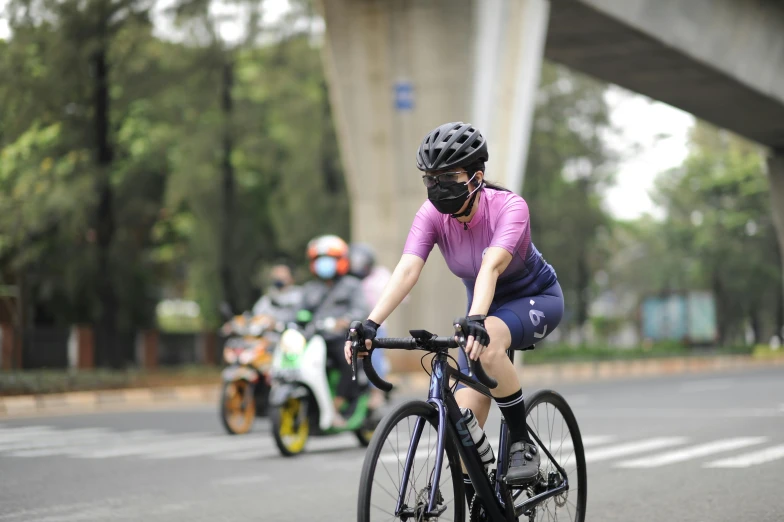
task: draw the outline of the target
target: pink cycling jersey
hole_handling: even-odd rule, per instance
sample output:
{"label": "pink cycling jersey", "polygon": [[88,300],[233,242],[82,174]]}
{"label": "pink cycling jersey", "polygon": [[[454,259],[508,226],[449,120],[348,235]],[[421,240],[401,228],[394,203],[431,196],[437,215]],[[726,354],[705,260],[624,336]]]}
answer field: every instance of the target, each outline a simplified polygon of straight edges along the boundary
{"label": "pink cycling jersey", "polygon": [[488,188],[483,188],[477,211],[467,226],[448,215],[439,213],[429,200],[422,205],[416,215],[408,236],[403,253],[412,254],[426,260],[434,245],[438,245],[451,272],[462,279],[471,297],[475,280],[481,266],[483,256],[489,247],[500,247],[512,254],[513,258],[509,265],[501,275],[497,284],[494,300],[537,294],[551,286],[558,279],[554,270],[543,258],[531,241],[530,223],[528,206],[524,199],[515,193]]}

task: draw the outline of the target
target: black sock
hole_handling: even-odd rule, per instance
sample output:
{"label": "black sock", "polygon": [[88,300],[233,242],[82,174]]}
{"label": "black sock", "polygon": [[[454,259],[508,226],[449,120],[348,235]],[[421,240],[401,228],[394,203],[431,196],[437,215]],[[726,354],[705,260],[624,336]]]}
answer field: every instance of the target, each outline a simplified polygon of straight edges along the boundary
{"label": "black sock", "polygon": [[467,474],[463,474],[464,489],[466,497],[469,507],[471,506],[475,492],[474,486],[472,484],[471,480]]}
{"label": "black sock", "polygon": [[496,397],[495,399],[501,411],[510,431],[510,438],[512,443],[522,441],[533,444],[527,429],[525,407],[521,389],[511,395],[506,397]]}

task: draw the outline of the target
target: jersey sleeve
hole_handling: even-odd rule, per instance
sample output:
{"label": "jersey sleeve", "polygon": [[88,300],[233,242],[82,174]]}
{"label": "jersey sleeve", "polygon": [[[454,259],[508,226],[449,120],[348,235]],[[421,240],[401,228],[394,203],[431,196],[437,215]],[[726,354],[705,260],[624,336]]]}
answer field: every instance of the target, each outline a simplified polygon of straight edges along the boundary
{"label": "jersey sleeve", "polygon": [[530,229],[529,210],[527,204],[523,198],[517,196],[511,197],[503,205],[498,215],[495,230],[491,242],[490,247],[499,247],[504,249],[513,255],[518,251],[522,257],[525,258],[530,242]]}
{"label": "jersey sleeve", "polygon": [[403,252],[405,254],[412,254],[426,260],[437,241],[438,235],[437,223],[432,214],[436,210],[426,201],[420,208],[415,217],[406,241]]}

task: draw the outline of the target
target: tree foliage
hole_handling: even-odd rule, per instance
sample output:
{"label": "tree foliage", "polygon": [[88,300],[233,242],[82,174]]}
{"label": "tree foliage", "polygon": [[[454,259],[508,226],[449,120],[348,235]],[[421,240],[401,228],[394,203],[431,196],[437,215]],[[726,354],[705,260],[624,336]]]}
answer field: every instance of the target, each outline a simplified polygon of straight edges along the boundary
{"label": "tree foliage", "polygon": [[663,294],[693,290],[710,290],[716,302],[719,343],[726,344],[744,344],[747,330],[752,333],[755,342],[766,341],[781,325],[782,303],[779,256],[771,214],[769,189],[765,174],[763,151],[738,137],[700,122],[692,129],[690,154],[681,166],[659,175],[652,195],[655,202],[665,210],[666,216],[662,222],[649,217],[616,226],[613,247],[615,253],[613,263],[614,285],[640,294]]}
{"label": "tree foliage", "polygon": [[[216,325],[218,303],[230,296],[237,308],[247,307],[256,296],[255,277],[263,266],[281,257],[299,260],[306,241],[320,232],[348,233],[348,206],[319,56],[306,30],[276,33],[274,26],[265,39],[228,46],[213,38],[195,38],[192,24],[181,41],[163,40],[153,33],[150,2],[138,0],[11,0],[8,9],[12,38],[0,42],[0,99],[5,110],[0,115],[0,211],[0,270],[4,281],[21,288],[22,325],[90,323],[98,325],[98,363],[120,365],[129,356],[128,339],[137,329],[155,325],[154,309],[161,296],[197,298],[208,321]],[[180,20],[208,23],[207,3],[188,2],[199,9],[180,11]],[[231,171],[231,198],[224,197],[225,175]],[[229,288],[218,276],[221,266],[229,268]],[[227,212],[234,217],[230,222],[220,220]]]}
{"label": "tree foliage", "polygon": [[612,222],[601,204],[602,191],[611,183],[616,158],[605,142],[606,134],[612,131],[607,103],[604,98],[606,87],[596,81],[546,62],[543,67],[523,195],[527,200],[532,218],[532,236],[534,243],[556,270],[565,295],[566,313],[562,331],[573,327],[578,336],[588,317],[589,305],[593,296],[592,285],[594,273],[602,267],[608,257],[601,244]]}
{"label": "tree foliage", "polygon": [[655,193],[656,201],[668,211],[662,231],[672,252],[682,261],[690,286],[711,288],[717,303],[719,334],[723,343],[743,339],[746,325],[750,327],[759,342],[770,335],[778,323],[781,277],[776,237],[771,215],[769,190],[764,169],[764,156],[759,148],[725,131],[718,130],[706,124],[697,124],[691,135],[692,151],[683,166],[659,177]]}

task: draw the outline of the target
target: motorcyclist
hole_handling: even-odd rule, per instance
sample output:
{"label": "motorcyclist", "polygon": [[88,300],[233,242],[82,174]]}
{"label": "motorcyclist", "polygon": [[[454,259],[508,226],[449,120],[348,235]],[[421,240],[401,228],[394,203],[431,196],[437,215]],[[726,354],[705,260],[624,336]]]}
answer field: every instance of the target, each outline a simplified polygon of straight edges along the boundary
{"label": "motorcyclist", "polygon": [[253,305],[252,312],[254,316],[263,315],[269,315],[284,324],[294,320],[297,311],[302,306],[303,292],[302,287],[295,285],[291,269],[286,263],[278,263],[270,268],[269,276],[270,286],[263,296]]}
{"label": "motorcyclist", "polygon": [[[377,264],[375,252],[372,246],[365,243],[351,243],[350,248],[350,273],[361,280],[366,301],[371,308],[374,308],[391,276],[391,271],[382,265]],[[372,355],[372,364],[381,378],[385,378],[388,372],[389,364],[384,350],[373,350]],[[382,406],[385,400],[384,393],[376,387],[372,386],[370,405],[373,410]],[[386,337],[386,328],[382,324],[377,333],[378,337]]]}
{"label": "motorcyclist", "polygon": [[324,235],[315,238],[308,243],[307,255],[311,272],[318,278],[303,285],[303,308],[310,310],[313,314],[313,322],[333,317],[336,321],[334,331],[322,332],[327,345],[328,357],[342,373],[334,401],[336,411],[334,427],[343,427],[347,421],[339,413],[344,405],[358,396],[360,389],[357,381],[352,381],[352,369],[341,362],[343,358],[343,346],[351,319],[370,312],[365,299],[361,281],[356,277],[349,274],[349,247],[343,239],[334,235]]}

